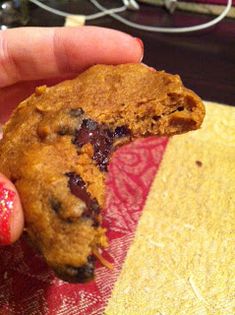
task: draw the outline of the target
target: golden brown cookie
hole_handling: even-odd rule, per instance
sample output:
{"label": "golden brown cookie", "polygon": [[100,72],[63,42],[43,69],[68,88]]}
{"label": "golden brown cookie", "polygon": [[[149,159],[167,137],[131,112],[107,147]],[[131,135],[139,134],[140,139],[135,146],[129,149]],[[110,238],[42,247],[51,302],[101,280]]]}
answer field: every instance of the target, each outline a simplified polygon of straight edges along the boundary
{"label": "golden brown cookie", "polygon": [[152,135],[173,135],[199,128],[204,118],[204,106],[197,95],[183,86],[179,76],[160,72],[154,72],[140,64],[127,64],[116,66],[98,65],[89,69],[73,80],[63,82],[53,87],[38,87],[33,95],[19,105],[4,128],[4,137],[0,144],[0,171],[14,182],[19,192],[24,209],[27,231],[31,239],[43,254],[47,262],[62,279],[73,282],[83,282],[92,278],[94,273],[94,252],[107,243],[104,231],[101,226],[100,211],[104,204],[104,184],[109,161],[114,151],[120,146],[137,138]]}

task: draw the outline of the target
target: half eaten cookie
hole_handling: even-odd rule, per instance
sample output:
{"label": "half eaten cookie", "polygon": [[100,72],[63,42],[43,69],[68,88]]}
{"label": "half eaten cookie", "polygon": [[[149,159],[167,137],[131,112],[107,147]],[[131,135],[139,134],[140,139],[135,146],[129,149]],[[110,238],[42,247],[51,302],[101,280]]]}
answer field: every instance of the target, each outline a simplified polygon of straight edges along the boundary
{"label": "half eaten cookie", "polygon": [[164,135],[171,136],[199,128],[203,120],[205,112],[201,99],[193,92],[184,87],[178,75],[173,75],[162,72],[155,72],[140,64],[128,64],[116,66],[100,65],[92,67],[73,80],[66,81],[50,88],[43,86],[36,88],[35,93],[17,107],[4,129],[4,136],[0,143],[0,171],[15,183],[22,201],[28,235],[44,256],[48,264],[60,278],[72,282],[84,282],[94,277],[94,254],[98,249],[107,245],[104,229],[101,226],[101,217],[100,212],[104,204],[105,179],[112,154],[121,146],[137,138],[153,135],[159,136]]}

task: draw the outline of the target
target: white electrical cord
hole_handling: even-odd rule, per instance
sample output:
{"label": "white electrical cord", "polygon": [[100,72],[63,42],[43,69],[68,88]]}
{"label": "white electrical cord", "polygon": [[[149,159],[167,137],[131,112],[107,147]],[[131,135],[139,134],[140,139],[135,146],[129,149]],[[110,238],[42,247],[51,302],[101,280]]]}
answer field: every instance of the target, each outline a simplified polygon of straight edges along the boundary
{"label": "white electrical cord", "polygon": [[[85,17],[85,20],[91,20],[96,19],[102,17],[106,15],[110,15],[110,16],[124,24],[133,28],[142,30],[146,31],[166,33],[179,33],[192,32],[202,30],[213,26],[218,23],[223,19],[224,19],[227,14],[232,6],[232,0],[228,0],[225,8],[220,15],[208,22],[198,25],[186,27],[173,28],[149,26],[135,23],[124,18],[117,14],[116,14],[127,10],[128,5],[126,0],[122,0],[124,4],[123,6],[118,8],[108,9],[99,4],[99,2],[95,0],[89,0],[93,5],[101,11],[101,12],[87,16],[81,15]],[[55,9],[48,6],[44,4],[37,0],[28,0],[45,10],[60,16],[67,17],[75,14],[73,14]],[[80,14],[76,16],[81,16]]]}
{"label": "white electrical cord", "polygon": [[[210,27],[213,26],[221,21],[227,14],[231,8],[232,4],[232,0],[228,0],[225,8],[223,12],[217,17],[209,22],[198,25],[188,27],[170,28],[162,27],[158,27],[143,25],[132,22],[114,13],[108,14],[111,16],[115,19],[123,23],[124,24],[137,29],[154,32],[171,33],[181,33],[197,31],[205,29]],[[108,10],[102,6],[95,0],[90,0],[98,9],[104,12]]]}
{"label": "white electrical cord", "polygon": [[[82,15],[84,16],[86,20],[91,20],[95,19],[108,15],[115,13],[120,13],[127,10],[127,5],[123,5],[123,6],[118,8],[101,10],[102,12],[97,13],[89,15]],[[60,16],[67,17],[73,15],[77,16],[75,15],[81,16],[81,15],[69,13],[64,11],[58,10],[48,6],[37,0],[29,0],[30,2],[47,11]]]}

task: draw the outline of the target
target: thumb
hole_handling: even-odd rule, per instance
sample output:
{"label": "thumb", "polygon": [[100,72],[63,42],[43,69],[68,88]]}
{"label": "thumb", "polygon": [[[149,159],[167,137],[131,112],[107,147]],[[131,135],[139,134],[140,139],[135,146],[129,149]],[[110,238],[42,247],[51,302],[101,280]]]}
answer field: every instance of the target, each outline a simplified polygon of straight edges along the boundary
{"label": "thumb", "polygon": [[4,175],[0,174],[0,245],[8,245],[16,241],[20,236],[23,230],[24,223],[23,214],[21,203],[17,192],[15,187]]}

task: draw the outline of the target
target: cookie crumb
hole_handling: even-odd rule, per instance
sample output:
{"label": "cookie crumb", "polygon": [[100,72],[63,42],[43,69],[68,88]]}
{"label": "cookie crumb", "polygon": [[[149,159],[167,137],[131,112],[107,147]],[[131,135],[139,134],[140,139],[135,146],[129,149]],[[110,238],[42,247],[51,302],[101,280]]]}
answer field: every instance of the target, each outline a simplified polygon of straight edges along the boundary
{"label": "cookie crumb", "polygon": [[45,85],[37,87],[35,89],[35,95],[38,96],[42,95],[46,90],[47,86]]}
{"label": "cookie crumb", "polygon": [[195,162],[198,167],[202,167],[203,163],[199,160],[196,160]]}

